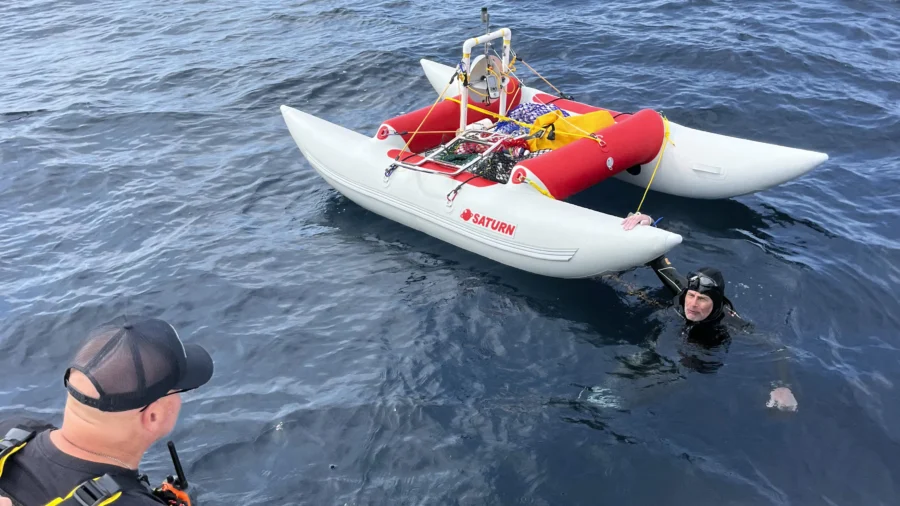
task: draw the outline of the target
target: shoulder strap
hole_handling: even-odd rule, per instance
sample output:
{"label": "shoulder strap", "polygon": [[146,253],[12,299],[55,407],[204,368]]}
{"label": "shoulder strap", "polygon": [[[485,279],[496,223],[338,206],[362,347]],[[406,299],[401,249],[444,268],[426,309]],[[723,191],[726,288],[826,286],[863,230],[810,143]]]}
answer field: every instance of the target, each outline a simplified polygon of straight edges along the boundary
{"label": "shoulder strap", "polygon": [[16,427],[9,430],[0,442],[0,477],[2,477],[3,470],[6,462],[9,457],[23,448],[35,435],[37,431],[27,431],[19,427]]}
{"label": "shoulder strap", "polygon": [[[128,480],[108,474],[87,480],[74,488],[64,497],[59,497],[49,502],[44,506],[106,506],[118,500],[124,492],[130,488],[144,487],[153,498],[148,485],[143,482],[132,483]],[[4,466],[8,458],[20,450],[37,435],[37,431],[26,431],[21,425],[9,430],[0,442],[0,476],[2,476]]]}
{"label": "shoulder strap", "polygon": [[121,496],[125,489],[111,474],[105,474],[100,477],[88,480],[75,487],[68,495],[63,498],[58,498],[46,504],[46,506],[106,506],[116,501]]}

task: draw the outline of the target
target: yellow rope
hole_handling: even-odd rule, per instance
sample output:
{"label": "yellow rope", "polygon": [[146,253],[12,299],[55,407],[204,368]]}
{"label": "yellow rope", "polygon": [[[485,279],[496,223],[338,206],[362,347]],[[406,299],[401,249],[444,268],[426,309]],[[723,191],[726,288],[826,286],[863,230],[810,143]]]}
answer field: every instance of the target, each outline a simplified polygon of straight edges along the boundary
{"label": "yellow rope", "polygon": [[[528,64],[524,59],[520,61],[527,66],[531,71],[557,92],[560,97],[564,94],[563,93],[539,73]],[[503,75],[508,75],[511,73],[515,74],[515,64],[517,60],[517,54],[513,52],[512,59],[508,65],[508,71]],[[502,59],[498,53],[494,49],[494,53],[497,57]]]}
{"label": "yellow rope", "polygon": [[[560,119],[570,126],[580,131],[586,135],[580,136],[583,138],[590,138],[596,141],[599,145],[603,146],[603,142],[595,135],[588,132],[574,124],[568,121],[565,116],[560,116]],[[548,105],[541,101],[536,96],[535,98],[536,102],[543,105]],[[575,135],[562,132],[557,132],[557,135],[561,134],[570,135]]]}
{"label": "yellow rope", "polygon": [[547,197],[555,200],[555,197],[546,190],[540,187],[538,184],[524,176],[524,174],[519,176],[519,182],[524,182],[530,185],[537,190],[542,194]]}
{"label": "yellow rope", "polygon": [[533,181],[527,178],[522,178],[522,180],[530,185],[536,189],[542,194],[554,200],[556,199],[547,191],[542,188]]}
{"label": "yellow rope", "polygon": [[487,71],[497,77],[498,81],[502,83],[503,79],[500,74],[497,73],[494,69],[490,68],[488,68]]}
{"label": "yellow rope", "polygon": [[[587,138],[592,139],[598,143],[598,144],[602,145],[602,140],[595,136],[590,134],[583,134],[561,131],[557,131],[554,133],[558,136],[561,135],[565,135],[582,138]],[[570,123],[568,124],[575,128],[577,128],[583,132],[585,131]]]}
{"label": "yellow rope", "polygon": [[[467,87],[470,92],[482,97],[489,97],[489,94],[483,94],[473,88],[471,84],[467,86]],[[500,82],[502,82],[502,79],[500,75],[496,73],[493,69],[489,68],[488,67],[488,72],[493,74],[497,77]]]}
{"label": "yellow rope", "polygon": [[[489,94],[483,94],[473,88],[470,84],[467,88],[470,92],[482,97],[489,97]],[[502,83],[502,78],[500,74],[496,73],[493,69],[488,69],[488,71],[496,76]],[[516,91],[515,95],[512,98],[510,102],[514,101],[515,99],[521,91],[521,85]],[[508,72],[502,75],[508,76]]]}
{"label": "yellow rope", "polygon": [[[417,129],[414,133],[432,134],[445,133],[458,133],[460,130],[435,130],[425,131]],[[481,112],[497,117],[501,118],[506,118],[504,117],[499,115],[472,105],[470,107]],[[516,91],[511,100],[514,101],[521,91],[521,86]],[[447,99],[460,103],[457,99],[448,97]],[[521,125],[527,127],[532,126],[524,123],[518,123]],[[507,117],[506,119],[510,121],[515,121]],[[400,135],[399,132],[394,135]],[[411,136],[410,141],[411,143],[412,138]],[[473,91],[470,87],[470,91]],[[419,126],[421,128],[421,122]],[[432,108],[435,106],[433,104]],[[481,94],[476,92],[474,93]]]}
{"label": "yellow rope", "polygon": [[[474,110],[482,113],[505,121],[509,121],[523,127],[530,128],[532,125],[515,120],[506,116],[501,115],[473,105],[471,104],[467,104],[467,107]],[[446,99],[461,104],[461,101],[455,98],[451,97],[447,97]]]}
{"label": "yellow rope", "polygon": [[517,55],[514,54],[512,59],[509,63],[507,72],[503,74],[508,76],[509,73],[514,73],[516,69],[515,68],[515,64],[517,59]]}
{"label": "yellow rope", "polygon": [[645,199],[651,185],[655,177],[657,170],[660,165],[666,147],[669,142],[674,146],[676,145],[671,141],[669,123],[665,115],[661,115],[664,125],[664,136],[662,148],[656,165],[646,188],[643,196],[635,214],[640,213],[640,209]]}
{"label": "yellow rope", "polygon": [[[602,141],[593,134],[588,132],[574,124],[568,121],[565,116],[560,116],[559,120],[561,120],[569,126],[578,130],[584,134],[579,137],[594,139],[598,144],[603,145]],[[576,135],[563,132],[557,132],[557,135],[561,134],[570,135]]]}
{"label": "yellow rope", "polygon": [[558,89],[554,86],[546,79],[529,65],[524,59],[520,61],[524,64],[533,72],[546,83],[557,92],[558,95],[563,95],[563,93]]}
{"label": "yellow rope", "polygon": [[472,89],[471,85],[466,88],[468,88],[470,93],[473,93],[482,97],[488,97],[488,95],[487,94],[483,94],[479,92],[473,88]]}
{"label": "yellow rope", "polygon": [[[533,127],[533,124],[524,123],[513,119],[473,105],[468,103],[466,107],[501,120],[512,122],[518,125],[529,129]],[[602,145],[603,141],[594,135],[590,134],[583,134],[558,131],[555,135],[566,135],[575,137],[592,139],[599,144]],[[446,100],[451,100],[461,105],[461,101],[455,98],[447,97]],[[585,131],[570,123],[566,122],[566,123],[583,132]]]}
{"label": "yellow rope", "polygon": [[[414,138],[416,134],[422,126],[429,116],[434,108],[440,101],[441,97],[445,94],[450,85],[452,84],[453,80],[451,79],[440,94],[436,100],[429,109],[428,113],[425,116],[417,128],[410,137],[410,138],[406,143],[403,149],[400,153],[405,152]],[[400,154],[398,154],[394,161],[398,161],[400,157]]]}
{"label": "yellow rope", "polygon": [[[568,121],[563,115],[559,119],[574,129],[579,131],[583,134],[581,135],[564,132],[557,132],[557,135],[569,135],[584,138],[589,138],[595,140],[599,145],[603,145],[602,141],[593,134]],[[488,70],[500,79],[500,75],[490,69]],[[481,96],[485,96],[472,89],[470,87],[470,90]],[[495,114],[488,111],[481,110],[480,112],[491,114]],[[521,86],[517,89],[516,96],[521,90]],[[516,123],[522,126],[526,126],[522,123]],[[526,125],[530,127],[533,125]],[[513,60],[515,62],[515,56]],[[538,103],[542,103],[539,100]],[[498,114],[496,117],[500,117]],[[513,99],[515,99],[514,95]]]}

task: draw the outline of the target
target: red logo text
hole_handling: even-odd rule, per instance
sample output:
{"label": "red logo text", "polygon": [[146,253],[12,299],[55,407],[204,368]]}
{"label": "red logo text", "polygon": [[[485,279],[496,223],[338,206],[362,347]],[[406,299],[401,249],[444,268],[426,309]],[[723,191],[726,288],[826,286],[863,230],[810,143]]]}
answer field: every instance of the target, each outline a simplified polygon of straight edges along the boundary
{"label": "red logo text", "polygon": [[516,230],[516,226],[488,216],[473,212],[469,209],[465,209],[460,216],[463,220],[505,235],[513,236]]}

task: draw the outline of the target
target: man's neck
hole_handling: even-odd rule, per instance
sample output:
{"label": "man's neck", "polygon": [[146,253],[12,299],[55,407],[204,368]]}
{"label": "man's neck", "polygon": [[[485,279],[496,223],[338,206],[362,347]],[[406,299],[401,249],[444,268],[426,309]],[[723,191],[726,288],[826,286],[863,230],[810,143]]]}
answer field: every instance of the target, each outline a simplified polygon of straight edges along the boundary
{"label": "man's neck", "polygon": [[50,441],[62,452],[77,458],[88,461],[109,464],[133,470],[137,470],[143,455],[141,451],[130,450],[123,445],[114,445],[100,443],[94,438],[86,437],[73,430],[67,430],[65,426],[63,428],[50,432]]}

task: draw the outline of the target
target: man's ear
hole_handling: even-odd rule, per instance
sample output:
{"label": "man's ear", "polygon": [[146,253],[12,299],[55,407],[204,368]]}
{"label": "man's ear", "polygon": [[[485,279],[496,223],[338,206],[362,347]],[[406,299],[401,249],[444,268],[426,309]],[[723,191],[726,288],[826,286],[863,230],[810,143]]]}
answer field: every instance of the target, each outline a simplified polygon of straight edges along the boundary
{"label": "man's ear", "polygon": [[160,398],[149,405],[141,414],[142,415],[141,420],[142,424],[145,429],[153,431],[163,420],[166,407],[164,404],[168,398]]}
{"label": "man's ear", "polygon": [[158,415],[156,411],[156,401],[146,407],[143,411],[140,412],[141,418],[141,422],[142,426],[146,429],[150,429],[154,423],[158,420]]}

